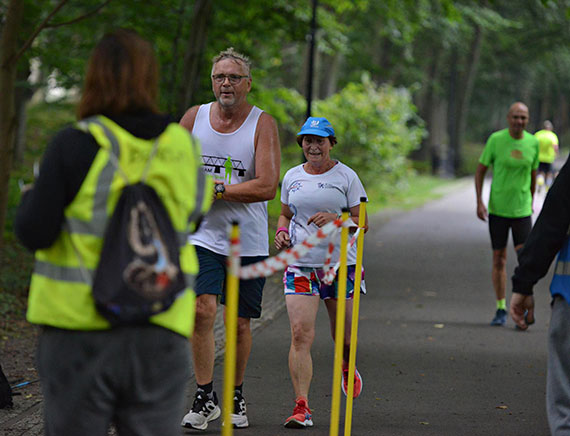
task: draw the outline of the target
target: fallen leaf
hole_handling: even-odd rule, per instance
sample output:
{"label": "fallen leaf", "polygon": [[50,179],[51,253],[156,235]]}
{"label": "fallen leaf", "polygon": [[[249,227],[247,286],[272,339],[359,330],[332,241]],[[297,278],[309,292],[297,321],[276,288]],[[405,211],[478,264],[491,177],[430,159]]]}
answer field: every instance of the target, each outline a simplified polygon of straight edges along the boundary
{"label": "fallen leaf", "polygon": [[420,425],[429,425],[429,422],[421,421],[423,422],[419,422]]}
{"label": "fallen leaf", "polygon": [[503,410],[508,408],[507,406],[503,405],[499,406],[496,406],[497,409],[503,409]]}
{"label": "fallen leaf", "polygon": [[436,328],[440,329],[444,328],[444,324],[434,324],[434,328]]}

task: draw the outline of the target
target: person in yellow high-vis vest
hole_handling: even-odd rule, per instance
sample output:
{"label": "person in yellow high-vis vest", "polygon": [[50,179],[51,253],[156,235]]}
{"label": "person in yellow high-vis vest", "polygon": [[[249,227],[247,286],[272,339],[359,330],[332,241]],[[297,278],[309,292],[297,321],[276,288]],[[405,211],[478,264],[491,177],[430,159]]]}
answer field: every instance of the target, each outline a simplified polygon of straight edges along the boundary
{"label": "person in yellow high-vis vest", "polygon": [[[158,67],[151,44],[132,31],[121,29],[104,36],[94,49],[89,62],[83,93],[77,111],[79,123],[59,131],[47,148],[35,184],[25,188],[15,222],[15,232],[24,245],[35,252],[36,263],[31,280],[27,317],[29,322],[42,326],[37,355],[44,402],[45,436],[74,435],[107,435],[110,424],[114,422],[119,434],[179,435],[179,417],[185,405],[185,386],[190,376],[190,358],[187,340],[193,329],[195,302],[192,279],[199,269],[194,249],[186,240],[197,221],[209,208],[212,201],[213,182],[200,170],[201,154],[199,145],[185,129],[157,111]],[[91,281],[99,260],[106,226],[124,186],[140,181],[145,170],[145,183],[154,189],[163,203],[180,241],[180,268],[186,279],[186,289],[167,310],[152,316],[143,324],[114,327],[97,311],[91,292]],[[157,148],[147,168],[147,162],[156,140]],[[117,164],[127,178],[117,170]]]}
{"label": "person in yellow high-vis vest", "polygon": [[553,183],[553,164],[559,151],[559,140],[557,135],[553,131],[553,125],[551,121],[545,120],[543,124],[543,129],[535,133],[534,136],[539,140],[539,165],[537,173],[537,190],[539,193],[543,185],[545,185],[547,191]]}

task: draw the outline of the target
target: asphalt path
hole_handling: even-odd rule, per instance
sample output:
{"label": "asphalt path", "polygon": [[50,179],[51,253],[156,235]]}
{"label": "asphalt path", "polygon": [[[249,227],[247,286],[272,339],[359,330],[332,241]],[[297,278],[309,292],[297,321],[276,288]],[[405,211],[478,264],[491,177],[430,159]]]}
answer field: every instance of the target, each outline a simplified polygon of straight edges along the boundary
{"label": "asphalt path", "polygon": [[[468,435],[549,435],[544,404],[545,392],[546,340],[550,313],[548,285],[551,272],[535,289],[537,322],[527,332],[516,331],[510,318],[505,327],[491,327],[489,323],[495,312],[495,301],[491,281],[491,251],[487,225],[476,218],[473,182],[471,178],[458,183],[442,198],[410,212],[384,213],[371,217],[370,231],[366,234],[364,259],[368,294],[362,298],[357,364],[364,380],[363,394],[354,401],[352,435]],[[290,435],[298,431],[314,435],[329,435],[333,357],[333,347],[325,308],[322,304],[317,319],[317,335],[312,351],[314,371],[309,400],[313,413],[314,427],[306,430],[285,429],[282,424],[292,411],[295,401],[287,365],[290,336],[287,314],[283,311],[269,324],[257,330],[244,386],[250,424],[249,429],[235,429],[236,435]],[[204,432],[184,431],[184,434],[220,434],[220,423],[218,419]],[[508,274],[510,280],[515,264],[515,254],[509,239]],[[221,391],[223,367],[218,363],[215,376],[217,389]],[[345,402],[342,398],[339,434],[344,434]],[[534,207],[538,213],[542,199],[539,195]],[[511,298],[509,281],[507,298]]]}

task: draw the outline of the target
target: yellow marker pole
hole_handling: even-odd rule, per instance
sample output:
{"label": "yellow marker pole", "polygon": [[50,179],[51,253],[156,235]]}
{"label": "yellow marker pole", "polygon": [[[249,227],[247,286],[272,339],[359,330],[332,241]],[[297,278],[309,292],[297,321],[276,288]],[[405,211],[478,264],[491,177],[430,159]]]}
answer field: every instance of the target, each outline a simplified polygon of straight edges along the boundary
{"label": "yellow marker pole", "polygon": [[[340,407],[340,397],[342,378],[342,366],[344,342],[346,306],[346,289],[347,267],[347,258],[348,228],[342,226],[340,242],[340,265],[337,278],[338,282],[337,305],[335,336],[335,345],[332,388],[332,399],[330,423],[330,436],[338,436],[339,429]],[[343,209],[342,220],[344,223],[349,218],[348,209]]]}
{"label": "yellow marker pole", "polygon": [[223,417],[222,436],[233,436],[233,426],[231,423],[231,415],[233,412],[234,403],[233,399],[234,393],[236,365],[237,323],[237,310],[239,290],[240,248],[239,229],[238,225],[235,221],[232,225],[230,237],[230,253],[226,283],[226,306],[225,310],[226,332],[226,337],[224,367]]}
{"label": "yellow marker pole", "polygon": [[346,408],[345,413],[345,427],[344,436],[351,436],[352,415],[354,386],[354,379],[357,344],[357,339],[359,315],[360,294],[360,290],[362,275],[363,244],[364,240],[364,230],[366,219],[366,204],[367,198],[361,197],[359,213],[359,224],[360,232],[357,239],[357,255],[355,269],[355,274],[352,318],[351,329],[351,337],[349,361],[349,367]]}

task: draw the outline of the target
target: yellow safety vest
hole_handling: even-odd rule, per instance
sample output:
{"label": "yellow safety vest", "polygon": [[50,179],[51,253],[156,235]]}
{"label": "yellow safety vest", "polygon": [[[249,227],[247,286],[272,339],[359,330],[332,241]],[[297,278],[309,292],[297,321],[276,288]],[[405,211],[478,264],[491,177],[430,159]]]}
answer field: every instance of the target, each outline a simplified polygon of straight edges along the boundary
{"label": "yellow safety vest", "polygon": [[[64,211],[65,223],[55,243],[49,248],[37,250],[35,254],[36,262],[31,281],[27,315],[28,322],[73,330],[98,330],[111,328],[109,322],[97,312],[91,292],[91,281],[98,263],[107,222],[113,212],[121,192],[126,182],[110,159],[110,149],[118,159],[118,164],[132,184],[140,180],[155,140],[147,140],[136,137],[102,115],[78,122],[77,127],[91,134],[99,144],[100,148],[76,196]],[[167,328],[188,337],[193,329],[195,307],[194,278],[198,270],[198,264],[193,246],[187,242],[187,237],[197,218],[208,210],[212,201],[212,181],[201,169],[201,153],[199,145],[182,126],[172,123],[157,139],[158,147],[148,169],[146,183],[157,192],[170,216],[174,228],[179,235],[180,251],[180,265],[186,279],[187,289],[168,310],[151,317],[149,322]]]}

